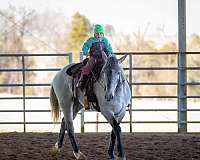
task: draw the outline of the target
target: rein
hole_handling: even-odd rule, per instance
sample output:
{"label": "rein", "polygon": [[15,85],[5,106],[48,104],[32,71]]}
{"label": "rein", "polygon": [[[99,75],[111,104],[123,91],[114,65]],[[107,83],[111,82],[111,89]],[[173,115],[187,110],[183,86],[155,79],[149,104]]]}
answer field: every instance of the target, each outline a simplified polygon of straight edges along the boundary
{"label": "rein", "polygon": [[[125,81],[125,80],[124,78],[121,82],[120,80],[119,78],[117,86],[115,90],[116,93],[121,86],[122,86]],[[122,76],[122,75],[121,74],[121,76]]]}
{"label": "rein", "polygon": [[102,82],[100,82],[97,80],[95,75],[93,71],[91,71],[93,77],[97,83],[98,83],[103,87],[104,87]]}
{"label": "rein", "polygon": [[[106,87],[104,86],[102,81],[96,79],[96,77],[93,71],[91,71],[92,75],[96,82],[100,84],[100,87],[101,85],[104,89]],[[118,83],[116,88],[115,91],[116,93],[120,87],[121,86],[122,86],[125,81],[124,77],[122,81],[121,82],[119,78]],[[106,71],[102,71],[101,74],[102,74]],[[121,76],[122,76],[122,75],[121,74]],[[121,78],[121,77],[120,76],[120,78]]]}

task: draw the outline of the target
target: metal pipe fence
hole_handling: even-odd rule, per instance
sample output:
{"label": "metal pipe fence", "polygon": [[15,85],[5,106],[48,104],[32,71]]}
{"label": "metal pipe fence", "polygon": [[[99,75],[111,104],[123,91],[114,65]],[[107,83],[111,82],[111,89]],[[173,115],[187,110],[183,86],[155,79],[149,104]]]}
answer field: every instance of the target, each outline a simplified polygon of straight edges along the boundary
{"label": "metal pipe fence", "polygon": [[0,73],[3,72],[20,72],[22,77],[22,83],[12,84],[0,84],[0,87],[23,87],[22,96],[9,97],[3,96],[5,97],[0,97],[0,100],[4,100],[19,99],[23,100],[23,109],[21,110],[0,110],[0,114],[2,112],[22,112],[23,114],[23,122],[0,122],[0,126],[2,124],[23,124],[23,131],[26,132],[26,124],[52,124],[52,122],[27,122],[26,119],[26,113],[29,112],[50,112],[50,110],[27,110],[25,101],[28,99],[49,99],[49,97],[47,96],[27,96],[26,93],[26,87],[31,86],[42,86],[42,87],[51,85],[51,83],[26,83],[26,73],[32,71],[54,71],[58,71],[61,69],[59,68],[46,68],[42,69],[32,68],[26,68],[26,63],[25,58],[28,57],[37,57],[39,56],[44,57],[48,57],[52,56],[57,57],[63,56],[61,57],[67,57],[68,61],[67,63],[71,63],[72,61],[72,53],[67,53],[69,54],[0,54],[0,58],[3,57],[13,57],[17,58],[21,57],[21,68],[12,68],[10,69],[0,68]]}
{"label": "metal pipe fence", "polygon": [[[128,80],[130,84],[131,90],[133,94],[131,104],[129,110],[126,110],[130,113],[128,120],[124,120],[121,124],[129,124],[129,131],[134,133],[133,125],[138,124],[175,124],[178,126],[180,119],[172,120],[165,120],[159,121],[151,120],[145,121],[147,120],[133,120],[133,113],[140,112],[176,112],[178,115],[178,101],[175,109],[161,109],[163,108],[153,109],[133,108],[134,104],[134,100],[139,99],[173,99],[177,101],[180,97],[179,93],[178,91],[176,95],[134,95],[134,86],[171,86],[178,87],[179,83],[178,79],[177,82],[134,82],[133,75],[134,77],[134,71],[153,71],[151,70],[160,71],[176,71],[178,75],[178,70],[191,71],[200,71],[200,66],[187,66],[181,69],[180,66],[164,67],[139,67],[135,66],[133,60],[135,56],[151,56],[149,55],[159,56],[163,55],[176,56],[176,60],[178,61],[179,52],[160,52],[162,53],[154,52],[127,52],[125,53],[115,53],[119,56],[126,54],[129,56],[128,65],[124,66],[124,70],[128,72]],[[5,124],[22,124],[24,132],[26,132],[26,124],[52,124],[52,122],[31,122],[26,120],[26,113],[39,112],[41,113],[50,112],[50,110],[41,109],[32,110],[26,108],[26,103],[25,103],[27,99],[36,99],[34,100],[43,99],[49,99],[49,96],[26,96],[26,87],[46,87],[50,86],[50,82],[48,83],[26,83],[26,73],[34,71],[45,72],[58,71],[61,69],[56,67],[54,68],[27,68],[25,64],[26,64],[26,57],[30,57],[39,56],[43,57],[48,56],[48,57],[52,56],[59,57],[61,56],[68,57],[68,63],[72,63],[72,53],[69,54],[0,54],[0,58],[3,57],[21,57],[21,68],[0,68],[0,73],[4,72],[8,73],[9,72],[14,72],[21,73],[22,79],[22,83],[15,83],[9,84],[1,83],[0,88],[5,87],[22,87],[22,96],[9,97],[9,96],[0,97],[0,100],[4,100],[21,99],[23,102],[23,109],[19,110],[12,110],[0,109],[0,113],[6,112],[23,113],[23,122],[5,122],[7,121],[0,122],[0,125]],[[90,112],[82,110],[81,113],[81,132],[85,132],[85,125],[90,124],[96,124],[98,125],[108,123],[104,121],[86,121],[84,117],[85,112]],[[200,95],[187,95],[185,97],[181,97],[187,99],[185,100],[192,99],[199,99]],[[200,85],[200,82],[187,82],[181,85],[192,86],[196,86]],[[199,52],[185,52],[186,56],[189,55],[199,55]],[[196,124],[200,123],[198,120],[192,121],[187,121],[184,123],[189,124]],[[200,111],[200,109],[192,109],[188,108],[185,112],[196,112]]]}

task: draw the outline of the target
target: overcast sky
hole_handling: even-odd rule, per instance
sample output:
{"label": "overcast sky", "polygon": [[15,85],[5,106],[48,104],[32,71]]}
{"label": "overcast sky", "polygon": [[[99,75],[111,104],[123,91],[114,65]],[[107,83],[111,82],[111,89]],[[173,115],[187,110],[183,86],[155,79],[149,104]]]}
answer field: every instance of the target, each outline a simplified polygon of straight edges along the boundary
{"label": "overcast sky", "polygon": [[[173,35],[177,34],[178,28],[177,17],[178,19],[178,0],[100,0],[50,0],[0,0],[0,8],[6,9],[9,3],[15,6],[24,6],[29,9],[34,9],[37,11],[51,10],[62,11],[68,18],[77,11],[86,16],[91,22],[96,23],[105,24],[109,24],[113,25],[116,30],[120,32],[129,33],[136,32],[140,28],[143,32],[148,23],[150,28],[148,30],[149,34],[154,34],[152,33],[158,32],[159,28],[164,28],[164,32],[169,35]],[[200,23],[199,19],[200,11],[200,0],[187,0],[187,35],[194,33],[200,34]]]}

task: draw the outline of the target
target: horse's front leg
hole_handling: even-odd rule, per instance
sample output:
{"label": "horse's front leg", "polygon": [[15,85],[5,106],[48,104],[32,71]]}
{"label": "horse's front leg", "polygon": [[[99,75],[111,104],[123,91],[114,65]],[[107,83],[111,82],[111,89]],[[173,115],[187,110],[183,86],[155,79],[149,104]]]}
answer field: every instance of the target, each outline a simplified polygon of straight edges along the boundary
{"label": "horse's front leg", "polygon": [[116,138],[116,136],[114,132],[114,130],[112,130],[111,133],[110,145],[109,146],[108,152],[110,160],[114,160],[115,156],[114,158],[114,150]]}
{"label": "horse's front leg", "polygon": [[118,159],[121,160],[126,160],[124,149],[121,139],[122,139],[121,136],[121,128],[119,124],[118,122],[117,124],[117,122],[114,118],[112,126],[115,134],[117,138],[117,149],[119,154],[118,155]]}

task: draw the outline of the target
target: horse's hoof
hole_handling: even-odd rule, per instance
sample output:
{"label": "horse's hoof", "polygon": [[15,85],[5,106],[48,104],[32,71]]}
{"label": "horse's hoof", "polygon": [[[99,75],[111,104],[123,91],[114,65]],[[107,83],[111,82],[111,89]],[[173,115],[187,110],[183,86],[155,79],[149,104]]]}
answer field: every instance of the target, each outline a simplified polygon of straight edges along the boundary
{"label": "horse's hoof", "polygon": [[57,143],[53,146],[58,149],[59,149],[58,144],[58,142],[55,142]]}
{"label": "horse's hoof", "polygon": [[113,158],[111,158],[112,156],[107,160],[117,160],[117,156],[115,154]]}
{"label": "horse's hoof", "polygon": [[73,151],[73,153],[76,159],[78,159],[82,158],[86,160],[87,160],[87,158],[83,153],[79,151],[80,152],[76,153]]}
{"label": "horse's hoof", "polygon": [[61,150],[54,147],[52,147],[51,152],[54,156],[55,155],[59,153],[60,151]]}
{"label": "horse's hoof", "polygon": [[126,157],[117,157],[117,160],[126,160]]}
{"label": "horse's hoof", "polygon": [[59,153],[60,152],[60,148],[58,147],[58,143],[56,143],[54,147],[52,147],[51,151],[53,155],[54,153],[54,155]]}
{"label": "horse's hoof", "polygon": [[61,150],[55,147],[52,147],[51,151],[52,155],[57,155],[60,151]]}

